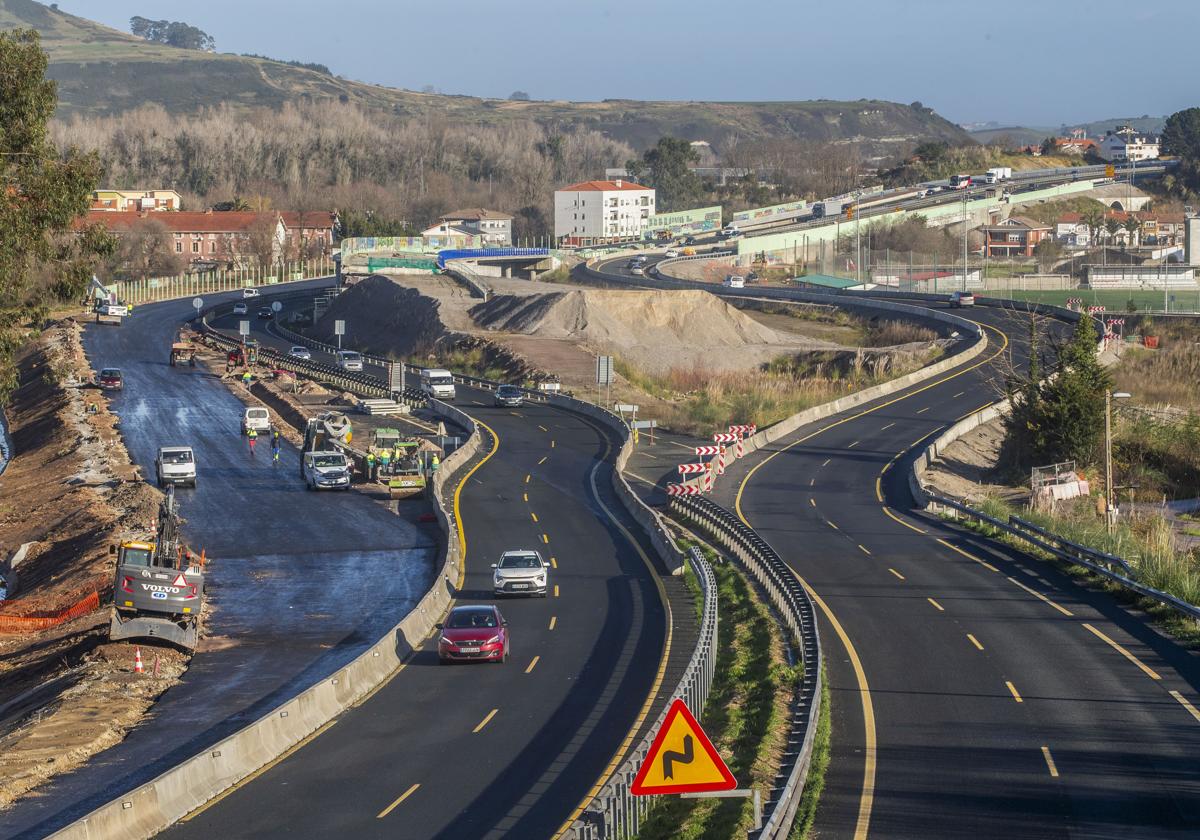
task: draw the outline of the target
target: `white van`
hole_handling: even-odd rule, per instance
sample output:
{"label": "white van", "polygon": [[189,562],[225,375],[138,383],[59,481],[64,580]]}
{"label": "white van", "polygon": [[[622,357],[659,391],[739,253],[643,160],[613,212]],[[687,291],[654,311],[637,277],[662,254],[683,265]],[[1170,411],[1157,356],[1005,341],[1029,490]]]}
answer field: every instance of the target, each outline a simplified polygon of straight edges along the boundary
{"label": "white van", "polygon": [[363,366],[362,357],[358,352],[349,350],[339,350],[336,354],[337,363],[340,368],[347,371],[363,371]]}
{"label": "white van", "polygon": [[313,451],[304,454],[302,466],[303,474],[307,486],[309,490],[330,489],[348,490],[350,486],[350,476],[351,466],[345,454],[335,450]]}
{"label": "white van", "polygon": [[420,390],[432,398],[443,400],[453,400],[455,396],[455,387],[451,372],[444,369],[422,369],[420,376]]}
{"label": "white van", "polygon": [[262,407],[251,407],[245,409],[242,424],[242,434],[246,434],[252,428],[259,434],[270,431],[270,416],[268,410]]}
{"label": "white van", "polygon": [[738,275],[729,275],[725,280],[723,285],[728,288],[733,288],[740,289],[745,287],[745,277]]}
{"label": "white van", "polygon": [[158,485],[175,484],[187,485],[194,488],[196,484],[196,468],[193,450],[190,446],[165,446],[158,449],[155,462]]}

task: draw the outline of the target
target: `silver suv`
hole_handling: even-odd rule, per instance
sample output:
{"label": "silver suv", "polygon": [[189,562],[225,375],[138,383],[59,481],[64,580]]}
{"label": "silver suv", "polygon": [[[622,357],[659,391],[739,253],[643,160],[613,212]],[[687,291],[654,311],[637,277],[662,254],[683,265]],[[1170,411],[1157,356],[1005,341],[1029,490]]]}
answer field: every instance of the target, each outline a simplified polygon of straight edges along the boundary
{"label": "silver suv", "polygon": [[545,597],[547,593],[549,563],[543,560],[538,551],[524,549],[507,551],[502,554],[499,563],[491,564],[494,571],[494,591],[496,595],[515,594],[535,594]]}

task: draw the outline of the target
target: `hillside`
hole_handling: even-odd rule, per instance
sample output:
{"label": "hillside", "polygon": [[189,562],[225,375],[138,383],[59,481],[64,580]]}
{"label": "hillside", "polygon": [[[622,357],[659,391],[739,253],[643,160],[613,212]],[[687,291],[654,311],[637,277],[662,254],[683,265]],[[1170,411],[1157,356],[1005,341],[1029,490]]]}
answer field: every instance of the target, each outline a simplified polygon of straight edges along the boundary
{"label": "hillside", "polygon": [[1007,138],[1015,145],[1037,145],[1048,136],[1065,136],[1066,132],[1074,128],[1082,128],[1088,136],[1095,138],[1101,137],[1108,131],[1122,125],[1129,125],[1138,131],[1153,134],[1160,134],[1165,124],[1165,117],[1144,117],[1118,117],[1055,127],[1030,127],[1024,126],[1002,127],[992,127],[970,130],[969,135],[980,143],[987,144],[998,138]]}
{"label": "hillside", "polygon": [[59,82],[59,116],[115,114],[148,103],[158,103],[172,113],[189,113],[222,103],[247,108],[277,108],[292,100],[341,100],[403,116],[435,112],[455,122],[492,124],[520,120],[593,129],[642,150],[665,134],[719,143],[735,132],[742,139],[793,137],[815,141],[859,140],[873,156],[895,152],[918,139],[942,139],[954,144],[971,143],[968,133],[928,109],[875,100],[791,102],[647,102],[609,99],[601,102],[515,101],[423,93],[362,83],[264,59],[180,49],[151,43],[92,21],[52,9],[33,0],[0,0],[0,28],[33,27],[40,31],[50,60],[49,76]]}

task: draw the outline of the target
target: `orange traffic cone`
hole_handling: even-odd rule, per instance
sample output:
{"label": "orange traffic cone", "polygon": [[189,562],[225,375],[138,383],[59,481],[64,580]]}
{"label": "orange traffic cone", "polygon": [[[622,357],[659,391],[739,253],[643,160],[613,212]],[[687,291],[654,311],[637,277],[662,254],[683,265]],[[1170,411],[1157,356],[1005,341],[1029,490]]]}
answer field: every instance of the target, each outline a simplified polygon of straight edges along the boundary
{"label": "orange traffic cone", "polygon": [[135,656],[134,669],[135,673],[141,674],[144,673],[144,667],[140,647],[135,647]]}

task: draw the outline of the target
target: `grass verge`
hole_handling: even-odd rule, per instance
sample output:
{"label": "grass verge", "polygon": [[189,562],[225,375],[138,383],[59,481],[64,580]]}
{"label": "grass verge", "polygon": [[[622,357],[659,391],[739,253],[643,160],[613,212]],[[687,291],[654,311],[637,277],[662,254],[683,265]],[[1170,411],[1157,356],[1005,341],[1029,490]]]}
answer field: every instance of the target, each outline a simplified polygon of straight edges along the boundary
{"label": "grass verge", "polygon": [[[721,563],[713,565],[721,608],[721,617],[716,674],[702,717],[703,726],[741,786],[769,788],[787,742],[788,712],[801,669],[787,663],[783,633],[751,585],[733,564]],[[752,827],[752,802],[741,799],[686,800],[664,796],[655,803],[642,827],[638,840],[721,840],[742,835]]]}
{"label": "grass verge", "polygon": [[825,784],[826,773],[831,757],[831,737],[832,733],[831,712],[831,700],[827,672],[823,663],[822,672],[821,703],[810,766],[801,801],[797,808],[792,828],[789,834],[789,840],[806,840],[809,836],[815,820],[817,809]]}

